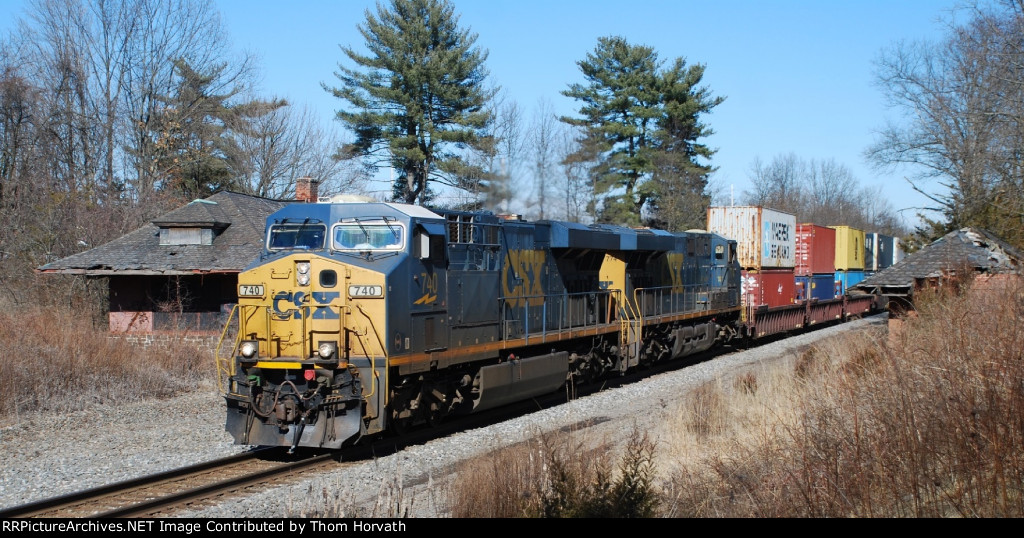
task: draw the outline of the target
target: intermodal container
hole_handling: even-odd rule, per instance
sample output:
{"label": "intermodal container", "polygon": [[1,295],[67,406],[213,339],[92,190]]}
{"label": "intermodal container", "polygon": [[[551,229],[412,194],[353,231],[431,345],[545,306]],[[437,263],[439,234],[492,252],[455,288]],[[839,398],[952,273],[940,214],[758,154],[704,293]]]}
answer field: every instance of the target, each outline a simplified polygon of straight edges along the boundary
{"label": "intermodal container", "polygon": [[797,224],[795,250],[796,274],[800,276],[808,276],[814,274],[835,273],[835,259],[836,231],[828,227],[807,223]]}
{"label": "intermodal container", "polygon": [[835,275],[833,272],[827,274],[823,274],[799,276],[795,276],[796,286],[796,302],[802,302],[808,300],[814,300],[823,301],[837,298]]}
{"label": "intermodal container", "polygon": [[799,303],[808,300],[810,289],[810,282],[808,276],[795,276],[795,302]]}
{"label": "intermodal container", "polygon": [[902,250],[900,246],[898,238],[876,233],[867,233],[865,237],[865,269],[871,271],[879,271],[891,266],[898,262],[902,256]]}
{"label": "intermodal container", "polygon": [[863,231],[858,229],[847,226],[829,226],[836,230],[836,243],[834,263],[836,271],[861,270],[865,269],[864,259],[865,251],[864,247],[865,235]]}
{"label": "intermodal container", "polygon": [[759,271],[741,271],[741,289],[742,305],[747,306],[764,306],[773,307],[793,305],[796,301],[795,275],[792,269],[767,269]]}
{"label": "intermodal container", "polygon": [[753,271],[759,271],[767,269],[791,269],[795,267],[795,252],[796,220],[794,215],[758,206],[722,206],[708,208],[708,230],[737,241],[737,255],[741,268]]}
{"label": "intermodal container", "polygon": [[834,299],[837,295],[835,277],[835,273],[818,274],[803,276],[796,276],[796,282],[798,302],[801,300],[815,299],[820,301]]}
{"label": "intermodal container", "polygon": [[858,284],[865,279],[865,272],[862,270],[847,270],[845,271],[837,271],[834,273],[834,277],[836,288],[836,292],[840,295],[846,294],[849,288]]}

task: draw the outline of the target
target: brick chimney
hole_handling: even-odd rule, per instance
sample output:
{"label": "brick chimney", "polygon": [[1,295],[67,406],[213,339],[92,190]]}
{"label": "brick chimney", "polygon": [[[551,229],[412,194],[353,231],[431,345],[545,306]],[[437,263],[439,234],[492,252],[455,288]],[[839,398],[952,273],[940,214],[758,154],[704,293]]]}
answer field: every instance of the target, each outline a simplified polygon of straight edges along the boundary
{"label": "brick chimney", "polygon": [[296,201],[311,203],[318,201],[318,187],[319,181],[307,176],[296,179]]}

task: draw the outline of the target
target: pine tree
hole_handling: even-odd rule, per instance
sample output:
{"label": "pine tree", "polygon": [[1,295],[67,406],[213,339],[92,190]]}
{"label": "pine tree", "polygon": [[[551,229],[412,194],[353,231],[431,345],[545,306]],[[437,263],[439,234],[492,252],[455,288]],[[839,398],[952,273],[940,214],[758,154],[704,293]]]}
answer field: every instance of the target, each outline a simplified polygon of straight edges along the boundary
{"label": "pine tree", "polygon": [[601,37],[594,51],[578,63],[588,84],[572,84],[563,94],[583,102],[578,117],[562,118],[565,122],[585,129],[589,147],[599,147],[599,160],[591,170],[596,193],[603,196],[599,221],[635,226],[645,222],[644,210],[656,216],[654,222],[674,228],[686,226],[693,207],[706,207],[708,200],[705,190],[712,167],[701,163],[701,159],[710,159],[714,152],[696,141],[712,133],[699,119],[700,114],[708,112],[725,98],[711,96],[706,88],[698,87],[705,68],[699,65],[687,67],[683,59],[676,59],[667,70],[652,47],[629,44],[623,37]]}
{"label": "pine tree", "polygon": [[345,158],[362,157],[370,171],[389,165],[396,171],[392,200],[410,203],[425,203],[434,194],[430,185],[437,183],[458,188],[478,182],[486,174],[481,167],[469,163],[461,150],[486,148],[492,141],[488,132],[492,117],[486,105],[494,93],[483,86],[487,75],[484,63],[488,54],[475,46],[477,35],[459,27],[452,5],[445,0],[391,0],[389,7],[378,5],[376,16],[367,11],[365,24],[358,27],[366,42],[367,54],[360,53],[350,47],[342,47],[343,53],[359,67],[350,69],[340,64],[336,75],[342,84],[337,89],[323,85],[327,91],[348,102],[350,108],[338,111],[337,118],[355,132],[355,141],[340,148],[339,155]]}
{"label": "pine tree", "polygon": [[155,152],[155,165],[162,173],[161,190],[178,195],[187,200],[205,197],[225,189],[238,190],[237,175],[233,169],[240,154],[234,132],[246,129],[251,120],[286,105],[285,101],[237,101],[241,89],[236,86],[224,87],[221,78],[227,66],[223,64],[216,66],[208,73],[201,73],[186,61],[179,58],[174,63],[177,84],[172,95],[157,97],[161,105],[152,123]]}

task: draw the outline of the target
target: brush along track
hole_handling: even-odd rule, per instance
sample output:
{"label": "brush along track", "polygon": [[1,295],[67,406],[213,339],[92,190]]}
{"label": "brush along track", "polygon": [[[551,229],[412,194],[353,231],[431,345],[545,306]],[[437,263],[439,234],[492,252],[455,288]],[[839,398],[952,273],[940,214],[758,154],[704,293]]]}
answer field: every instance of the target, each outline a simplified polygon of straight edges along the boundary
{"label": "brush along track", "polygon": [[297,470],[338,459],[336,454],[324,454],[291,461],[283,461],[283,450],[274,448],[254,451],[96,488],[51,499],[47,499],[0,511],[0,519],[42,517],[50,518],[111,517],[154,517],[167,516],[178,510],[189,508],[194,509],[218,502],[229,496],[247,494],[269,486],[279,485],[289,477],[302,476]]}

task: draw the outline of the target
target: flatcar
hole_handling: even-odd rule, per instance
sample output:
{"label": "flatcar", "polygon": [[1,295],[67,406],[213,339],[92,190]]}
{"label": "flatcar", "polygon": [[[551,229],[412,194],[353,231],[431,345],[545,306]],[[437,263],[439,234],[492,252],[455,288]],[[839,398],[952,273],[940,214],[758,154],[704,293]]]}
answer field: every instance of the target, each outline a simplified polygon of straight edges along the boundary
{"label": "flatcar", "polygon": [[750,319],[744,312],[735,240],[697,229],[682,233],[555,221],[530,222],[483,212],[433,211],[423,207],[393,203],[320,203],[287,205],[268,218],[263,253],[239,276],[238,301],[228,327],[234,329],[217,354],[219,379],[227,407],[226,429],[238,444],[337,448],[391,430],[400,432],[413,425],[435,423],[449,415],[475,412],[558,390],[566,384],[622,373],[640,366],[704,351],[717,343],[741,335]]}

